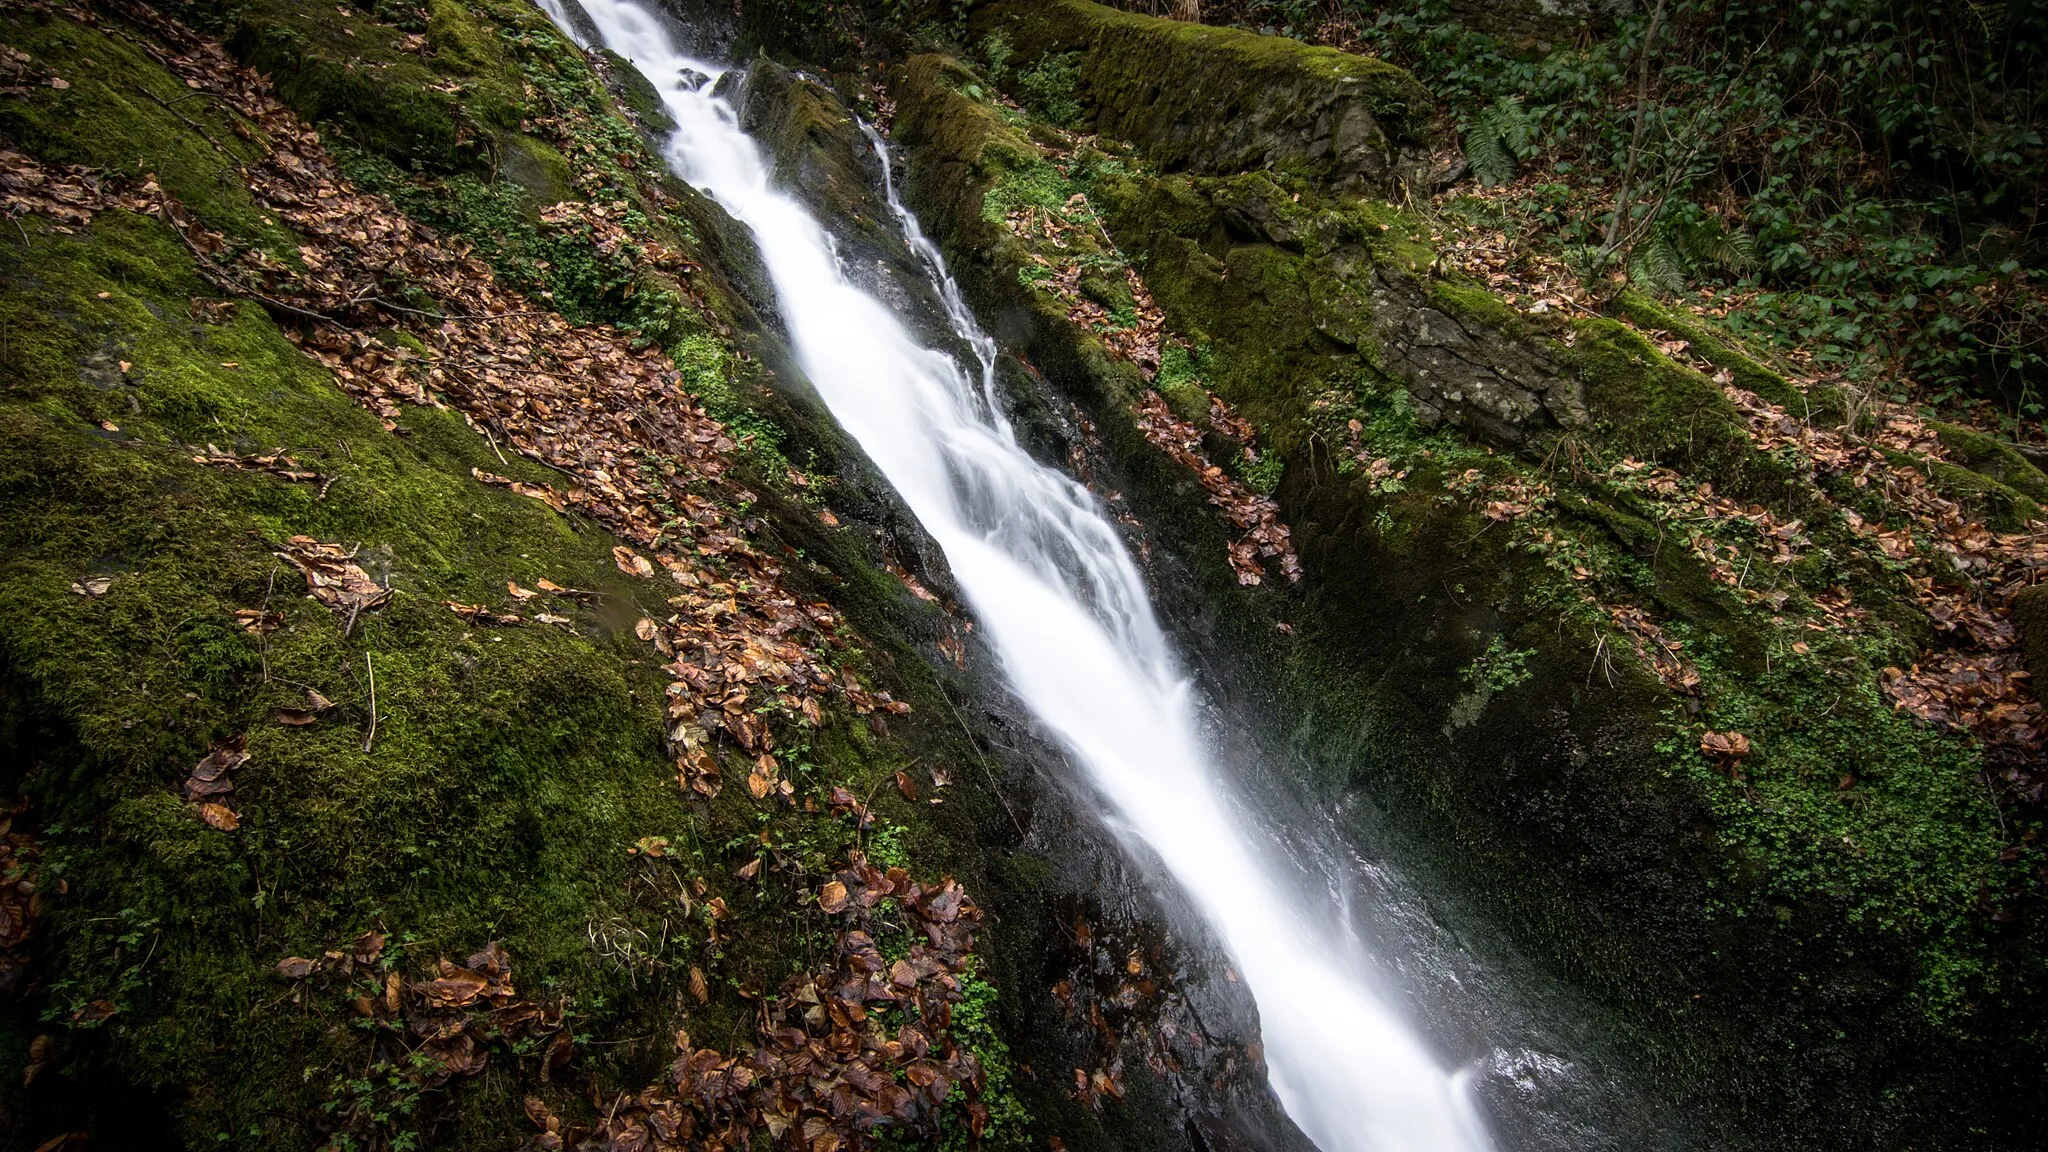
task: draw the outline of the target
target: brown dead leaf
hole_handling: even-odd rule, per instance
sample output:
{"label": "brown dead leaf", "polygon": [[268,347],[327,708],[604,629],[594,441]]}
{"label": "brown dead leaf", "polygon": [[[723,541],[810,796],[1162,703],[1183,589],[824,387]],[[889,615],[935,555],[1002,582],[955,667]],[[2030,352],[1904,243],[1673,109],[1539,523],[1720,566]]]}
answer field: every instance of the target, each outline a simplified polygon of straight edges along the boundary
{"label": "brown dead leaf", "polygon": [[653,564],[644,557],[631,549],[623,546],[616,546],[612,550],[617,568],[625,574],[641,578],[651,578],[654,574]]}
{"label": "brown dead leaf", "polygon": [[221,831],[230,832],[237,830],[239,826],[239,815],[224,804],[210,802],[201,804],[199,810],[202,820],[209,826]]}
{"label": "brown dead leaf", "polygon": [[1708,731],[1701,736],[1700,749],[1703,754],[1714,760],[1726,771],[1734,771],[1752,752],[1751,742],[1745,734],[1738,732],[1721,733]]}
{"label": "brown dead leaf", "polygon": [[829,914],[837,914],[845,910],[849,902],[849,893],[846,885],[838,880],[827,881],[821,889],[819,903],[821,910]]}

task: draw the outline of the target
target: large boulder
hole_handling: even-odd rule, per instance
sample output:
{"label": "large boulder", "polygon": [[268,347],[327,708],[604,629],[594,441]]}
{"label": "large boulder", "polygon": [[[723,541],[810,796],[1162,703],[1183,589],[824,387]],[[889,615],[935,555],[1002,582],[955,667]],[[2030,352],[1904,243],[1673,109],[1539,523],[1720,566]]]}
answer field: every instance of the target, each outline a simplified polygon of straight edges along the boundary
{"label": "large boulder", "polygon": [[1425,159],[1431,96],[1408,72],[1380,61],[1272,36],[1125,13],[1084,0],[1007,0],[980,11],[969,34],[979,44],[998,34],[1007,42],[1019,69],[1072,53],[1081,98],[1101,133],[1133,143],[1163,169],[1216,173],[1272,168],[1295,170],[1336,186],[1391,192],[1413,181]]}

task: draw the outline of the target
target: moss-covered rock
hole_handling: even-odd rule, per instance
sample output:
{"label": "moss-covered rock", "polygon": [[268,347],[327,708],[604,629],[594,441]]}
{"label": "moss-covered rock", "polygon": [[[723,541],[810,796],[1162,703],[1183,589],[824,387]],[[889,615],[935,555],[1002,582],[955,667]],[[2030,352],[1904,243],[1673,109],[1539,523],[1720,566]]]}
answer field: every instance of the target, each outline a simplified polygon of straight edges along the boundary
{"label": "moss-covered rock", "polygon": [[[706,205],[653,178],[625,189],[695,261],[632,273],[619,300],[741,442],[731,467],[753,487],[732,513],[767,552],[785,557],[792,596],[838,607],[847,670],[887,684],[917,711],[888,725],[832,709],[776,751],[807,794],[829,779],[868,798],[868,827],[828,809],[759,802],[736,783],[708,803],[677,787],[662,657],[635,626],[674,611],[653,584],[620,573],[614,537],[589,520],[477,480],[478,471],[537,486],[564,482],[435,402],[383,419],[359,407],[261,306],[220,300],[176,232],[160,219],[111,209],[78,228],[27,216],[0,257],[0,794],[27,795],[45,891],[30,998],[0,1003],[0,1147],[28,1149],[75,1129],[113,1146],[273,1147],[343,1139],[451,1148],[508,1147],[528,1131],[520,1100],[535,1092],[576,1123],[595,1119],[589,1094],[637,1090],[661,1079],[683,1024],[717,1043],[752,1035],[751,993],[807,964],[822,928],[792,908],[849,849],[994,892],[981,849],[1015,830],[986,765],[930,805],[898,790],[897,770],[975,758],[971,681],[934,647],[952,626],[881,566],[888,502],[853,468],[817,475],[835,441],[818,414],[764,388],[768,374],[745,351],[774,345],[727,272],[734,253]],[[8,102],[0,134],[44,160],[147,174],[233,244],[296,258],[301,242],[223,169],[263,155],[219,102],[185,99],[149,30],[8,12],[0,36],[81,81]],[[376,927],[390,936],[377,978],[430,978],[435,960],[503,941],[521,994],[565,1009],[576,1044],[551,1083],[539,1049],[490,1043],[487,1068],[440,1087],[338,987],[291,984],[276,969],[285,956],[319,957]],[[506,172],[407,171],[411,152],[332,111],[349,163],[401,198],[446,205],[450,232],[510,267],[527,250],[491,234],[531,226],[532,190]],[[319,605],[279,553],[299,534],[344,545],[394,599],[354,617]],[[455,76],[507,43],[537,54],[532,12],[433,6]],[[233,774],[237,828],[210,824],[179,787],[212,744],[239,735],[251,756]],[[962,1015],[993,1081],[1013,1074],[993,1023],[1009,1004],[990,980],[1011,970],[994,949]],[[526,81],[569,84],[623,151],[637,140],[572,51]],[[549,150],[535,152],[547,185],[620,179],[618,160]],[[404,32],[331,7],[303,30],[321,44]],[[547,256],[595,260],[591,236],[554,235]],[[813,499],[828,486],[844,519],[836,529]]]}
{"label": "moss-covered rock", "polygon": [[[1796,459],[1758,450],[1746,418],[1719,383],[1616,319],[1527,315],[1474,284],[1433,274],[1426,233],[1392,208],[1349,200],[1285,173],[1165,174],[1114,146],[1099,154],[985,100],[982,80],[956,62],[920,57],[892,77],[913,200],[980,306],[1040,371],[1009,376],[1018,387],[1050,386],[1093,421],[1098,469],[1147,529],[1165,619],[1193,621],[1181,638],[1228,714],[1276,736],[1266,763],[1285,763],[1363,838],[1400,846],[1407,859],[1591,999],[1585,1008],[1651,1088],[1732,1145],[1856,1147],[1869,1143],[2009,1146],[2023,1121],[1982,1084],[2038,1085],[2038,939],[2006,936],[1981,913],[1975,886],[2019,883],[1999,856],[2000,827],[1967,740],[1917,726],[1877,690],[1881,668],[1906,660],[1934,635],[1897,566],[1871,558]],[[1130,404],[1149,382],[1195,421],[1211,390],[1229,401],[1284,464],[1276,493],[1307,573],[1294,591],[1239,588],[1221,557],[1226,536],[1191,478],[1133,431]],[[1055,299],[1042,263],[1129,262],[1165,312],[1161,346],[1185,348],[1149,381]],[[1529,396],[1570,395],[1575,409],[1520,414],[1519,437],[1424,408],[1451,391],[1426,382],[1419,323],[1450,325],[1486,352],[1465,357],[1509,380],[1555,379]],[[1641,328],[1670,333],[1753,391],[1788,400],[1801,394],[1710,333],[1643,305]],[[1024,205],[1044,212],[1079,192],[1100,215],[1111,243],[1062,230],[1059,250],[1005,224]],[[1794,618],[1846,585],[1883,623],[1824,638]],[[1758,751],[1733,773],[1697,753],[1702,730],[1745,731]],[[1779,560],[1732,515],[1802,542]],[[1946,1104],[1967,1095],[1976,1120]]]}
{"label": "moss-covered rock", "polygon": [[1134,144],[1163,169],[1216,173],[1268,168],[1297,173],[1340,187],[1394,190],[1409,182],[1426,149],[1431,98],[1407,72],[1383,62],[1281,38],[1121,12],[1086,0],[1023,0],[986,6],[973,17],[969,36],[979,44],[996,35],[1006,40],[1019,71],[1048,56],[1077,52],[1078,97],[1102,133]]}
{"label": "moss-covered rock", "polygon": [[1943,445],[1960,465],[1985,477],[2036,503],[2048,502],[2048,476],[2009,445],[1988,434],[1953,423],[1936,421],[1930,423]]}

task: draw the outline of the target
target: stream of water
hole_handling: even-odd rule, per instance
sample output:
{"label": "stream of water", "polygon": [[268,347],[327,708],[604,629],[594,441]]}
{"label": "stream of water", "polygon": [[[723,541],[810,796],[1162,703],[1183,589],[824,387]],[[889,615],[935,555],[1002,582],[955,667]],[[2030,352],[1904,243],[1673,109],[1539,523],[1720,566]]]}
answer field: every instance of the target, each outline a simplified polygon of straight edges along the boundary
{"label": "stream of water", "polygon": [[770,166],[730,105],[711,90],[723,67],[681,55],[663,19],[632,0],[581,0],[588,22],[571,20],[570,0],[541,0],[558,25],[588,48],[590,30],[649,77],[679,126],[666,147],[673,169],[751,229],[772,282],[795,355],[831,411],[888,479],[942,550],[1018,696],[1057,737],[1110,808],[1114,831],[1150,851],[1206,919],[1256,1001],[1270,1083],[1287,1113],[1323,1152],[1486,1152],[1492,1146],[1459,1076],[1447,1071],[1367,983],[1368,962],[1325,891],[1304,890],[1267,859],[1270,845],[1253,821],[1242,817],[1199,734],[1189,682],[1154,614],[1144,582],[1118,532],[1086,489],[1020,448],[992,393],[995,344],[978,326],[910,212],[888,191],[908,243],[930,273],[960,337],[978,354],[974,370],[917,341],[903,321],[844,275],[827,232],[803,204],[773,185]]}

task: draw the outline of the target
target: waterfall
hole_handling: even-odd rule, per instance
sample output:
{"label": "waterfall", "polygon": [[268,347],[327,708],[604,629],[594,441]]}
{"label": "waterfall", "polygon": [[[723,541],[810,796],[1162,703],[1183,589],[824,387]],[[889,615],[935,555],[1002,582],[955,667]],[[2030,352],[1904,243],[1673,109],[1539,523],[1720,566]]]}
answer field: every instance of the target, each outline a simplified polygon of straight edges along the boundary
{"label": "waterfall", "polygon": [[980,360],[973,375],[949,356],[920,345],[897,316],[841,273],[827,232],[803,205],[774,186],[764,156],[708,82],[724,69],[680,54],[661,18],[633,0],[581,0],[589,21],[572,23],[573,0],[541,0],[552,17],[587,48],[590,30],[655,84],[678,126],[665,151],[672,168],[751,230],[773,284],[796,357],[833,414],[885,475],[941,549],[1018,696],[1059,739],[1109,808],[1116,833],[1150,851],[1206,919],[1256,1002],[1270,1084],[1289,1115],[1323,1152],[1485,1152],[1491,1145],[1456,1076],[1448,1074],[1366,984],[1366,959],[1332,924],[1342,918],[1328,896],[1286,883],[1262,857],[1262,833],[1236,814],[1198,732],[1190,686],[1157,620],[1139,570],[1087,489],[1023,451],[994,401],[994,342],[978,327],[932,246],[890,188],[889,201],[962,337]]}

